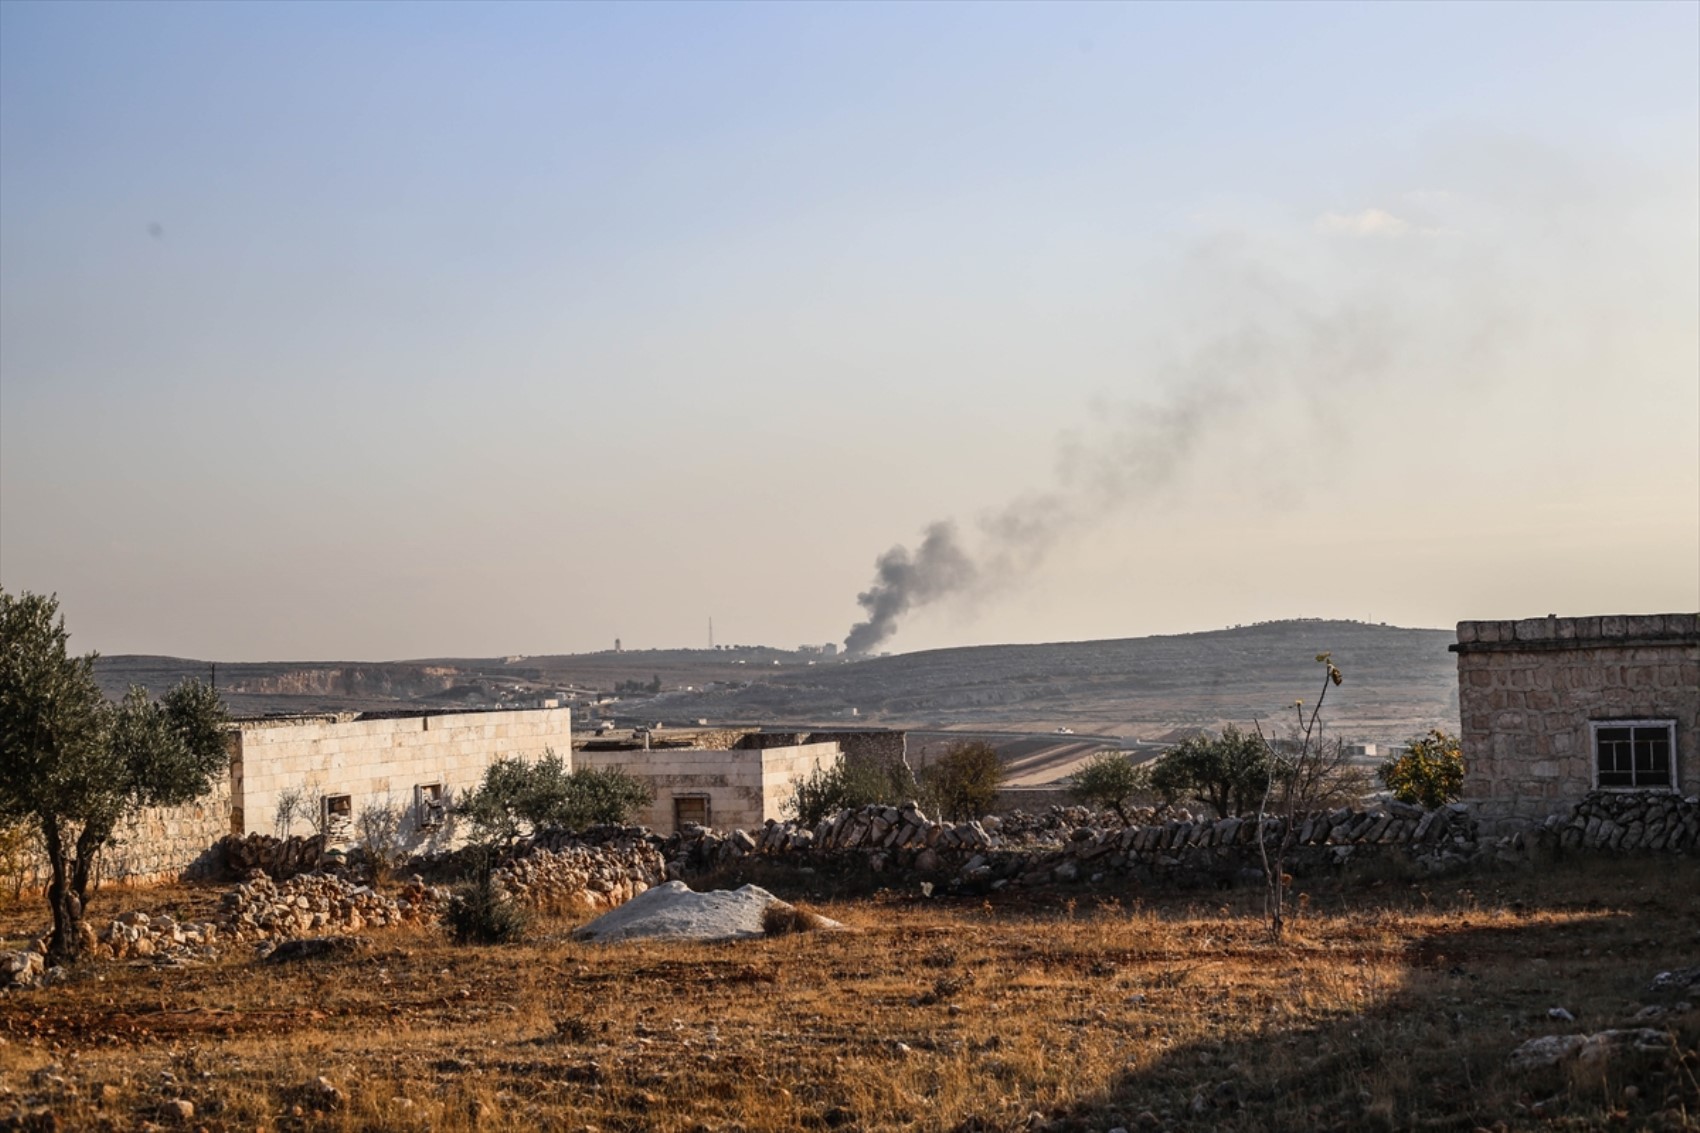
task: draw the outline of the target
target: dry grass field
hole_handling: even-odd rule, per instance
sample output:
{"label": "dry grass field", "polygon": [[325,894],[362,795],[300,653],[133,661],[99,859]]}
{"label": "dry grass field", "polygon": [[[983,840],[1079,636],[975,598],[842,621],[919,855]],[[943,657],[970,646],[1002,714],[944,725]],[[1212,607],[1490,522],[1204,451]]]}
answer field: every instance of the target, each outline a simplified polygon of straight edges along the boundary
{"label": "dry grass field", "polygon": [[[1268,942],[1251,893],[1168,895],[1091,889],[1041,902],[922,899],[917,892],[822,900],[814,906],[855,931],[788,935],[737,944],[582,945],[566,939],[569,923],[542,921],[528,944],[461,948],[428,930],[379,932],[365,955],[270,965],[237,954],[202,969],[93,966],[68,986],[0,995],[0,1128],[278,1130],[915,1130],[1700,1128],[1700,1009],[1631,1024],[1656,972],[1700,963],[1700,863],[1589,862],[1462,881],[1310,889],[1286,942]],[[1506,1055],[1527,1037],[1650,1025],[1667,1034],[1670,1049],[1588,1070],[1512,1071]],[[95,915],[129,907],[191,915],[216,897],[212,890],[173,888],[101,896]],[[0,930],[12,936],[41,919],[30,905],[0,912]]]}

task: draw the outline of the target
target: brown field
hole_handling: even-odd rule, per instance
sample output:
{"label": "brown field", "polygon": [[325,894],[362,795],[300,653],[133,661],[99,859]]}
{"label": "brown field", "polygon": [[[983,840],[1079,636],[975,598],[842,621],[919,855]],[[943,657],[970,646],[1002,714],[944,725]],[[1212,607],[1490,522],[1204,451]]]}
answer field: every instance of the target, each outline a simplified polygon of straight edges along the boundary
{"label": "brown field", "polygon": [[[1415,884],[1403,880],[1310,889],[1285,943],[1268,942],[1253,893],[1165,895],[1092,888],[1049,902],[934,900],[890,892],[813,903],[855,932],[794,934],[739,944],[590,946],[565,940],[568,923],[543,921],[527,945],[459,948],[430,930],[378,932],[368,955],[270,966],[236,954],[203,969],[93,966],[66,987],[0,995],[0,1128],[279,1130],[640,1130],[1369,1129],[1700,1128],[1700,1009],[1630,1025],[1656,972],[1700,963],[1700,862],[1558,864],[1541,872]],[[1609,1064],[1603,1074],[1511,1071],[1505,1056],[1526,1037],[1654,1025],[1671,1040],[1665,1055]],[[216,895],[208,889],[170,888],[99,897],[96,916],[123,908],[191,914]],[[0,930],[11,935],[40,924],[40,909],[27,904],[0,912]],[[187,1121],[167,1106],[179,1099],[195,1107]]]}

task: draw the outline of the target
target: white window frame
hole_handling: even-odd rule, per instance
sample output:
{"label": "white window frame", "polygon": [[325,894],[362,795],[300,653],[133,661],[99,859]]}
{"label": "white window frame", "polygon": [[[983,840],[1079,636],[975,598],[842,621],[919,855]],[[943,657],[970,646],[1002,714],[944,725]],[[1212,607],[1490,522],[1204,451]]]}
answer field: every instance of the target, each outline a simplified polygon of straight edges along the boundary
{"label": "white window frame", "polygon": [[[1679,780],[1676,719],[1672,718],[1638,718],[1634,719],[1602,719],[1589,721],[1589,758],[1593,788],[1600,791],[1623,792],[1676,791]],[[1600,782],[1600,766],[1599,733],[1602,728],[1663,728],[1667,734],[1669,746],[1668,781],[1659,785],[1633,786],[1602,786]]]}

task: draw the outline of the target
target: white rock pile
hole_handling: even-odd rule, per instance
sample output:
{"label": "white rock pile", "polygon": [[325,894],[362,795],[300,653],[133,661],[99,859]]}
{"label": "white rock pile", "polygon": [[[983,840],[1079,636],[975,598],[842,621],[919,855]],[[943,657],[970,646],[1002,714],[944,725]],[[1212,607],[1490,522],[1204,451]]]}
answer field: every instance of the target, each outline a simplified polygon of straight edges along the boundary
{"label": "white rock pile", "polygon": [[[574,939],[603,943],[639,939],[722,941],[750,939],[767,935],[764,917],[771,906],[790,907],[763,888],[748,884],[734,891],[693,892],[683,881],[671,881],[649,890],[573,932]],[[826,929],[843,928],[838,922],[816,916],[811,927]]]}
{"label": "white rock pile", "polygon": [[166,913],[153,916],[132,910],[111,921],[105,931],[97,933],[91,952],[98,957],[115,959],[202,960],[216,957],[220,930],[215,922],[179,922]]}

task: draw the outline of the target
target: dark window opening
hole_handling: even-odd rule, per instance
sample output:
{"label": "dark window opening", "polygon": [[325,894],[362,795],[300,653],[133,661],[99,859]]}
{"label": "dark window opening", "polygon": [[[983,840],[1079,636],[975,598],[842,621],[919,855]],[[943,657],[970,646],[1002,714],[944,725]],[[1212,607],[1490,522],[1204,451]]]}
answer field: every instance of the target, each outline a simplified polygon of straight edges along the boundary
{"label": "dark window opening", "polygon": [[415,791],[416,815],[417,825],[422,829],[433,829],[441,826],[446,818],[446,803],[441,783],[417,785]]}
{"label": "dark window opening", "polygon": [[326,795],[323,800],[323,830],[327,843],[346,839],[349,835],[352,827],[352,803],[350,795]]}
{"label": "dark window opening", "polygon": [[1602,788],[1631,789],[1675,788],[1673,769],[1674,723],[1663,721],[1627,721],[1622,723],[1597,724],[1594,729],[1594,743],[1598,786]]}
{"label": "dark window opening", "polygon": [[710,817],[709,800],[706,796],[682,796],[674,798],[674,817],[676,830],[681,830],[688,825],[708,826]]}

